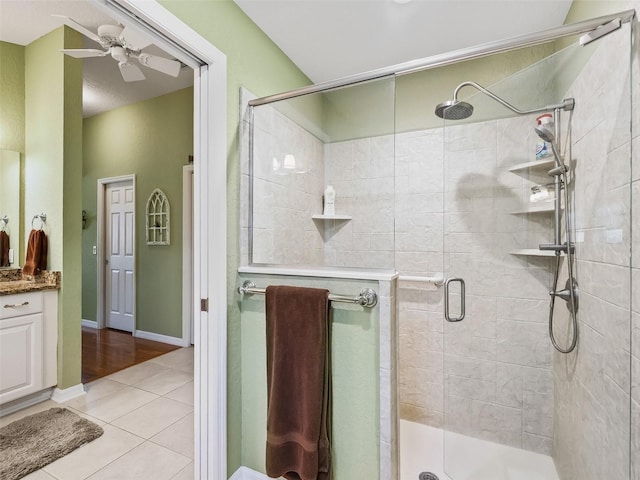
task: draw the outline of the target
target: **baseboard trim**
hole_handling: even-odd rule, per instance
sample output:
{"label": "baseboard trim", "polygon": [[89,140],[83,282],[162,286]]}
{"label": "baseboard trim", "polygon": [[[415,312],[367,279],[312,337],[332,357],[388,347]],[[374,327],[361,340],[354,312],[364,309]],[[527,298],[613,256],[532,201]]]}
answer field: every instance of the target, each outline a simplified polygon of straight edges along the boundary
{"label": "baseboard trim", "polygon": [[7,404],[0,406],[0,417],[2,417],[50,399],[52,394],[52,388],[49,388],[27,396],[7,403]]}
{"label": "baseboard trim", "polygon": [[[274,480],[262,473],[256,471],[242,465],[228,480]],[[279,480],[284,480],[281,476]]]}
{"label": "baseboard trim", "polygon": [[84,327],[88,327],[90,328],[97,329],[97,321],[88,320],[86,319],[82,319],[81,321],[81,325]]}
{"label": "baseboard trim", "polygon": [[163,343],[185,347],[189,346],[185,342],[182,338],[177,337],[173,337],[161,334],[139,330],[135,330],[134,336],[139,338],[151,340]]}
{"label": "baseboard trim", "polygon": [[86,395],[83,384],[81,383],[65,389],[55,388],[51,396],[52,400],[58,403],[63,403],[67,401],[81,396]]}

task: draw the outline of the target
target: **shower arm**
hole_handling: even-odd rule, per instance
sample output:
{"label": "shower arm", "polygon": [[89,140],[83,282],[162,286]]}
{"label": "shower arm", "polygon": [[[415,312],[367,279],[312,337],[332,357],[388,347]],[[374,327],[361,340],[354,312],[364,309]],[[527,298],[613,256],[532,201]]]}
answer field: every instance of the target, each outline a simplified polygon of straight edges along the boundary
{"label": "shower arm", "polygon": [[527,110],[520,110],[477,83],[470,81],[466,81],[457,86],[454,92],[454,101],[458,101],[458,94],[461,89],[466,86],[471,86],[498,102],[515,113],[521,115],[553,111],[557,109],[562,109],[568,111],[572,111],[575,105],[575,100],[572,98],[565,99],[561,104],[551,105],[537,109]]}

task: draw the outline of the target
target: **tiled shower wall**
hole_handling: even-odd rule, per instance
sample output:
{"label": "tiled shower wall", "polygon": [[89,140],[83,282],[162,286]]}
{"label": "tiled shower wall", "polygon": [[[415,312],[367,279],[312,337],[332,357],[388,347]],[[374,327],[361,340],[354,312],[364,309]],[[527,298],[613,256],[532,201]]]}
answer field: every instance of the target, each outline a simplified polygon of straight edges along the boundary
{"label": "tiled shower wall", "polygon": [[[324,187],[324,143],[316,137],[271,106],[255,109],[254,129],[253,194],[253,258],[255,263],[295,265],[323,265],[323,250],[322,235],[325,225],[316,223],[311,217],[322,212],[322,198]],[[276,167],[282,166],[286,154],[295,154],[297,171],[286,173]],[[247,174],[243,176],[243,182],[248,185],[248,160],[245,155],[243,160]],[[246,240],[246,217],[243,221],[243,245]],[[246,203],[243,195],[243,212],[247,212]]]}
{"label": "tiled shower wall", "polygon": [[334,186],[336,193],[336,214],[353,216],[351,221],[331,221],[325,223],[324,236],[324,264],[341,267],[376,268],[394,269],[394,137],[390,135],[343,142],[325,144],[325,184]]}
{"label": "tiled shower wall", "polygon": [[[561,479],[629,478],[630,398],[631,381],[630,262],[631,238],[631,181],[630,88],[629,65],[630,50],[629,27],[625,26],[622,30],[601,40],[596,51],[566,94],[576,98],[576,107],[573,118],[573,157],[576,163],[575,185],[577,270],[580,290],[579,327],[579,346],[569,355],[554,354],[553,366],[556,401],[554,412],[554,460]],[[566,345],[567,318],[566,311],[562,306],[556,331],[561,342]]]}
{"label": "tiled shower wall", "polygon": [[535,151],[534,118],[526,117],[445,128],[444,178],[445,204],[445,277],[461,276],[467,283],[467,318],[461,323],[443,323],[443,370],[445,379],[443,409],[445,429],[543,453],[550,453],[553,395],[550,367],[551,349],[546,336],[546,309],[550,259],[511,255],[512,250],[536,247],[540,243],[552,240],[550,213],[515,214],[527,207],[531,184],[548,181],[539,177],[531,178],[507,171],[512,166],[533,160]]}
{"label": "tiled shower wall", "polygon": [[[544,215],[513,215],[528,200],[530,179],[506,171],[510,166],[531,160],[535,145],[532,133],[533,118],[496,121],[400,134],[396,136],[395,174],[386,181],[395,184],[395,265],[400,274],[429,275],[442,272],[445,260],[447,276],[463,276],[467,282],[467,318],[459,324],[443,323],[442,290],[432,291],[423,284],[402,284],[399,293],[400,369],[400,404],[402,417],[486,439],[548,453],[551,449],[553,391],[551,369],[551,349],[546,336],[546,291],[549,280],[549,260],[528,260],[508,254],[513,249],[531,247],[551,240],[549,217]],[[380,138],[349,141],[333,145],[328,181],[338,181],[343,160],[335,152],[368,152],[372,143],[385,141]],[[354,197],[361,195],[357,185],[352,184],[351,192]],[[375,216],[362,222],[375,222]]]}

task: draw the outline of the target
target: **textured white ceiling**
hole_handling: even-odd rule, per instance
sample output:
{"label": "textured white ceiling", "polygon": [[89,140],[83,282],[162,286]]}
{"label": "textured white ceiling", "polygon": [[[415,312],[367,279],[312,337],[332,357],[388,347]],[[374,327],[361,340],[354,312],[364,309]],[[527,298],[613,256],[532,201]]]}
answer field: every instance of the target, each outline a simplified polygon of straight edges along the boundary
{"label": "textured white ceiling", "polygon": [[487,42],[554,27],[562,24],[573,0],[303,0],[235,0],[242,10],[269,36],[310,79],[317,83]]}
{"label": "textured white ceiling", "polygon": [[[124,82],[120,74],[117,63],[110,56],[97,58],[84,59],[83,112],[86,117],[122,106],[169,93],[193,85],[193,71],[189,68],[183,68],[177,79],[148,68],[141,67],[147,80],[136,82]],[[61,25],[61,21],[50,15],[57,14],[69,16],[84,26],[95,32],[100,24],[117,24],[106,12],[85,0],[0,0],[0,40],[25,46]],[[145,52],[170,58],[172,57],[154,45],[144,49]],[[101,49],[100,45],[86,38],[84,47]]]}

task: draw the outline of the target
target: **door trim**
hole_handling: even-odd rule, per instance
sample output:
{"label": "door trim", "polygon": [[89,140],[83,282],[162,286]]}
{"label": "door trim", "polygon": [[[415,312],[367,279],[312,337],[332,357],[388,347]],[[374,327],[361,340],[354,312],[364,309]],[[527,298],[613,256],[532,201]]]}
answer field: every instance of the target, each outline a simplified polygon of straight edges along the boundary
{"label": "door trim", "polygon": [[[106,327],[105,309],[106,301],[105,302],[106,284],[105,276],[106,246],[106,217],[105,213],[106,205],[106,200],[105,198],[107,185],[115,183],[130,181],[133,185],[134,205],[134,215],[137,224],[137,216],[135,211],[136,199],[136,174],[102,178],[97,180],[97,277],[97,295],[96,328],[101,329]],[[137,301],[136,284],[137,280],[136,241],[136,228],[134,228],[133,236],[134,260],[134,270],[133,293],[134,303],[133,307],[134,325],[132,334],[136,333],[137,321]]]}
{"label": "door trim", "polygon": [[[193,213],[193,204],[194,200],[193,193],[193,165],[185,165],[183,168],[183,204],[182,215],[183,221],[182,240],[182,334],[183,346],[190,346],[192,335],[192,320],[194,320],[193,289],[193,228],[194,224]],[[191,278],[190,282],[184,281]]]}
{"label": "door trim", "polygon": [[[107,9],[108,14],[122,23],[142,29],[156,38],[162,47],[176,45],[199,59],[199,64],[176,50],[175,56],[194,69],[194,273],[194,390],[194,434],[195,442],[194,477],[200,479],[227,480],[227,229],[227,57],[206,39],[156,1],[126,0],[92,0],[97,7]],[[209,311],[200,311],[200,299],[208,299]]]}

